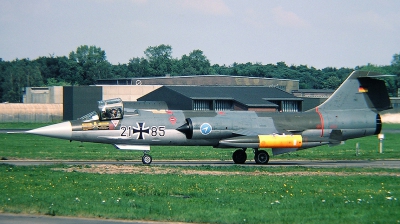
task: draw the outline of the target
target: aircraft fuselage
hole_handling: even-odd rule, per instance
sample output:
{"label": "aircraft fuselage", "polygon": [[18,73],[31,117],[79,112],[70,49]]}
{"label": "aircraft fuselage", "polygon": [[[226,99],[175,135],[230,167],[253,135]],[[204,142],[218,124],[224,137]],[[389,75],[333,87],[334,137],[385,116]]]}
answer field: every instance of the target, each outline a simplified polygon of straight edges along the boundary
{"label": "aircraft fuselage", "polygon": [[333,140],[339,141],[376,134],[380,132],[379,115],[369,110],[360,111],[359,116],[350,116],[349,111],[343,110],[328,113],[317,111],[298,113],[279,113],[244,111],[222,111],[218,112],[212,111],[203,112],[199,111],[175,111],[171,110],[157,111],[137,110],[133,113],[125,113],[124,119],[104,121],[96,120],[83,122],[79,120],[71,121],[71,134],[64,137],[70,140],[129,145],[177,145],[192,146],[196,145],[226,148],[231,147],[220,143],[220,140],[245,135],[267,135],[272,133],[278,135],[301,135],[303,139],[303,148],[331,143],[332,131],[337,130],[341,132],[341,137]]}
{"label": "aircraft fuselage", "polygon": [[212,146],[218,148],[240,148],[233,153],[232,159],[236,163],[243,163],[247,160],[246,148],[253,148],[255,155],[254,160],[261,164],[267,164],[269,160],[269,154],[262,148],[271,148],[274,155],[313,147],[328,144],[333,146],[349,139],[379,134],[382,126],[379,112],[391,108],[390,102],[385,83],[377,78],[383,76],[377,73],[361,71],[354,71],[326,101],[314,109],[309,111],[298,113],[291,113],[244,111],[190,111],[168,110],[148,110],[124,109],[122,100],[118,98],[98,102],[98,111],[90,113],[79,120],[69,121],[32,130],[27,133],[71,140],[113,144],[117,149],[132,150],[142,150],[145,154],[142,158],[144,164],[150,164],[152,159],[147,153],[151,145],[182,146]]}

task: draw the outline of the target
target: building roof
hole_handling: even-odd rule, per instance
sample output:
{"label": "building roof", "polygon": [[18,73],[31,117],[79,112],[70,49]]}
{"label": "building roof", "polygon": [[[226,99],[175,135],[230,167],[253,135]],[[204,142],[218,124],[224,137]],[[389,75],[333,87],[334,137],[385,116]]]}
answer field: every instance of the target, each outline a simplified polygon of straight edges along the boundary
{"label": "building roof", "polygon": [[297,90],[293,90],[292,93],[298,92],[299,93],[332,93],[336,90],[328,89],[301,89]]}
{"label": "building roof", "polygon": [[270,102],[270,100],[284,100],[301,101],[302,99],[298,98],[291,94],[277,88],[266,87],[262,86],[165,86],[161,88],[167,88],[192,99],[197,100],[231,100],[250,107],[274,107],[278,106],[274,103]]}
{"label": "building roof", "polygon": [[206,85],[210,86],[215,85],[217,86],[222,85],[246,86],[250,85],[263,86],[272,86],[276,85],[280,82],[294,82],[299,83],[299,80],[257,77],[240,76],[220,75],[195,75],[191,76],[175,76],[153,77],[136,77],[128,78],[106,79],[99,79],[96,81],[96,85]]}
{"label": "building roof", "polygon": [[258,77],[238,76],[220,75],[196,75],[192,76],[176,76],[154,77],[133,77],[129,78],[109,79],[100,79],[96,81],[96,85],[187,85],[210,86],[261,86],[274,87],[282,89],[288,92],[299,89],[299,80],[283,79],[270,78]]}

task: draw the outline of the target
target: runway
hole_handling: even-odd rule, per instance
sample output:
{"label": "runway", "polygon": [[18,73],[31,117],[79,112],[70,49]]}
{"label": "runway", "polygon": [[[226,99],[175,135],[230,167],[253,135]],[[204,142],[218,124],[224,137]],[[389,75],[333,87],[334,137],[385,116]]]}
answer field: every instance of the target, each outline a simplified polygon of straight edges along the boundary
{"label": "runway", "polygon": [[[281,160],[271,161],[266,165],[261,165],[257,164],[253,161],[249,161],[245,164],[238,165],[233,163],[233,161],[221,161],[199,160],[154,160],[150,166],[246,166],[279,167],[301,167],[324,168],[347,168],[345,167],[354,168],[383,168],[400,169],[400,160],[326,160],[322,161],[312,160]],[[108,165],[106,164],[115,165],[143,165],[141,161],[137,160],[121,161],[84,161],[78,160],[74,161],[68,160],[0,160],[0,164],[8,164],[18,166],[52,165],[56,164],[77,165]]]}
{"label": "runway", "polygon": [[[7,224],[51,224],[55,223],[60,224],[74,224],[78,223],[83,224],[124,224],[128,223],[135,224],[155,224],[166,223],[164,222],[147,221],[123,220],[108,219],[86,218],[65,217],[57,216],[33,215],[25,214],[20,214],[0,213],[0,223]],[[173,221],[168,223],[174,223]]]}

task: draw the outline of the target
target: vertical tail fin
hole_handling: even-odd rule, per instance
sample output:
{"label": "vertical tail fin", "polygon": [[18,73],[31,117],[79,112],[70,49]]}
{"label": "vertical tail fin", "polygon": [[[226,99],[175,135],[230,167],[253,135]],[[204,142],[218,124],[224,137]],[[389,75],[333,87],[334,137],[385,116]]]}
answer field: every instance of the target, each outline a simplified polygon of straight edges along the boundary
{"label": "vertical tail fin", "polygon": [[373,78],[376,77],[381,77],[385,75],[373,72],[361,71],[353,71],[349,76],[330,97],[323,103],[317,108],[320,110],[349,110],[366,109],[370,109],[374,111],[380,111],[390,109],[391,105],[389,97],[384,81]]}

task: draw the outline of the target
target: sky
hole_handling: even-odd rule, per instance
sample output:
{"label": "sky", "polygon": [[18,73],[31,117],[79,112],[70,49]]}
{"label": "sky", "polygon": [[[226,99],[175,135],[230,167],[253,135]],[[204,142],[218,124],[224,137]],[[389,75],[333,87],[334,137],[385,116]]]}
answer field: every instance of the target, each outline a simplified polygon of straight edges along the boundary
{"label": "sky", "polygon": [[194,50],[202,50],[211,64],[228,65],[235,63],[251,63],[274,64],[282,61],[289,65],[305,65],[319,69],[327,67],[343,67],[352,68],[370,63],[376,65],[390,65],[394,54],[400,54],[400,1],[396,0],[267,0],[104,0],[0,0],[0,58],[6,61],[25,58],[33,60],[41,56],[67,56],[82,45],[99,47],[106,52],[107,60],[113,64],[127,64],[131,58],[145,57],[144,52],[150,46],[168,45],[172,46],[172,56],[179,59],[184,55],[188,55]]}

